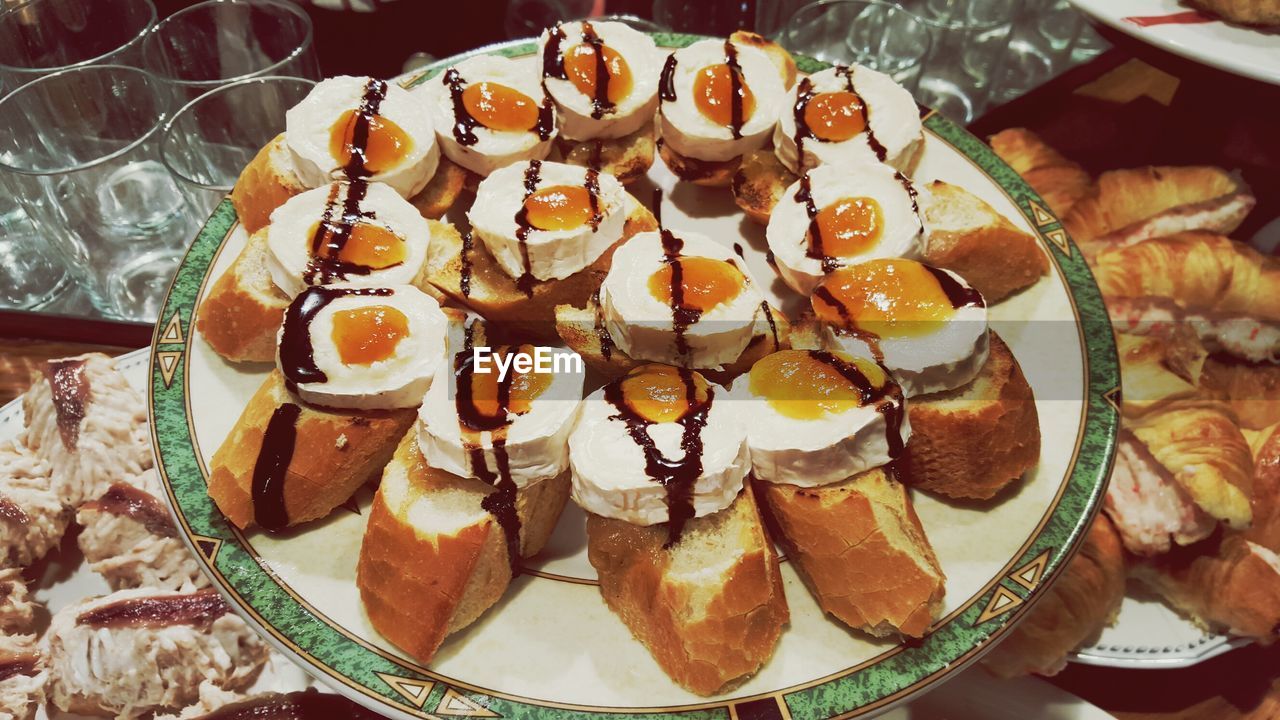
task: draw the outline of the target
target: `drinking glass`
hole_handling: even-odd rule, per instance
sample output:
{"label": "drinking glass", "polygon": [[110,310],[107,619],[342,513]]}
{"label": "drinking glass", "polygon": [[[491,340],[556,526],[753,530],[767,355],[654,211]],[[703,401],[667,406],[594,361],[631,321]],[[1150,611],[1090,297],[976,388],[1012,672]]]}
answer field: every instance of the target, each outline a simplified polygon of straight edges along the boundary
{"label": "drinking glass", "polygon": [[178,181],[178,185],[198,218],[207,217],[231,189],[240,173],[259,150],[284,130],[286,110],[301,101],[316,83],[310,79],[272,76],[239,81],[211,91],[186,104],[165,124],[160,144],[160,160]]}
{"label": "drinking glass", "polygon": [[158,160],[158,141],[169,101],[164,84],[143,69],[114,65],[92,65],[53,73],[15,90],[0,101],[0,126],[8,130],[0,136],[0,181],[19,200],[39,235],[57,251],[100,314],[125,320],[152,320],[183,249],[197,228],[170,174]]}
{"label": "drinking glass", "polygon": [[896,5],[880,0],[822,0],[800,8],[789,19],[778,37],[779,42],[790,51],[830,63],[855,63],[869,67],[889,75],[913,93],[917,88],[923,65],[931,46],[930,29],[920,20]]}
{"label": "drinking glass", "polygon": [[655,0],[653,4],[653,19],[658,24],[678,32],[695,33],[723,37],[739,29],[753,30],[756,26],[755,3],[742,0]]}
{"label": "drinking glass", "polygon": [[971,121],[985,106],[991,81],[997,75],[1006,53],[1008,40],[1018,0],[904,0],[900,5],[915,15],[930,28],[932,39],[931,49],[919,82],[918,100],[963,123]]}
{"label": "drinking glass", "polygon": [[1065,68],[1070,59],[1070,52],[1083,23],[1083,16],[1065,0],[1031,0],[1023,8],[1012,29],[1006,54],[998,77],[992,81],[991,103],[1006,102],[1047,81]]}
{"label": "drinking glass", "polygon": [[312,25],[307,13],[292,3],[275,0],[209,0],[176,12],[158,24],[142,46],[144,67],[174,87],[174,103],[184,103],[212,89],[239,80],[267,75],[299,77],[319,80],[321,76],[314,48]]}
{"label": "drinking glass", "polygon": [[93,64],[140,64],[140,49],[144,38],[156,25],[156,9],[150,0],[30,0],[0,11],[0,82],[10,90],[44,75],[72,67]]}

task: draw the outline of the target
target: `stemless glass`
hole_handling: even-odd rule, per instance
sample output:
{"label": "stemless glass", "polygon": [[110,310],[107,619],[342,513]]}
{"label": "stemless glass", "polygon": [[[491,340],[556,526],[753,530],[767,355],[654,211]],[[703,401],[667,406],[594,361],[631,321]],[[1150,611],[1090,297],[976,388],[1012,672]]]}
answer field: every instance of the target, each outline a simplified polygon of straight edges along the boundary
{"label": "stemless glass", "polygon": [[855,63],[872,68],[889,75],[914,94],[917,87],[922,68],[931,46],[930,30],[922,21],[897,5],[879,0],[822,0],[800,8],[792,15],[778,37],[779,42],[790,51],[830,63]]}
{"label": "stemless glass", "polygon": [[1008,50],[998,75],[992,82],[991,101],[995,103],[1006,102],[1045,82],[1064,69],[1070,58],[1070,52],[1083,23],[1083,16],[1066,0],[1033,0],[1026,4],[1014,24],[1008,43]]}
{"label": "stemless glass", "polygon": [[905,0],[899,4],[915,15],[931,29],[932,44],[919,85],[919,100],[962,123],[970,122],[985,106],[991,81],[998,73],[1007,51],[1007,43],[1017,6],[1016,0]]}
{"label": "stemless glass", "polygon": [[158,140],[169,100],[164,85],[144,70],[118,65],[94,65],[53,73],[20,88],[0,100],[0,125],[9,131],[0,135],[0,179],[20,202],[39,233],[61,255],[96,309],[108,317],[127,320],[153,320],[166,286],[180,258],[180,251],[194,234],[195,226],[173,179],[158,160]]}
{"label": "stemless glass", "polygon": [[0,11],[0,79],[10,90],[44,75],[72,67],[93,64],[116,64],[139,65],[142,40],[156,24],[156,9],[150,0],[30,0]]}
{"label": "stemless glass", "polygon": [[211,91],[188,103],[172,117],[164,127],[160,147],[160,160],[179,182],[179,187],[199,218],[207,217],[233,186],[239,174],[259,150],[284,130],[286,110],[301,101],[316,83],[312,80],[288,77],[263,77],[239,81]]}
{"label": "stemless glass", "polygon": [[179,11],[159,23],[143,44],[142,52],[144,67],[171,85],[175,102],[183,103],[217,87],[236,81],[259,76],[290,76],[319,80],[321,76],[314,48],[312,25],[307,13],[292,3],[275,0],[209,0]]}

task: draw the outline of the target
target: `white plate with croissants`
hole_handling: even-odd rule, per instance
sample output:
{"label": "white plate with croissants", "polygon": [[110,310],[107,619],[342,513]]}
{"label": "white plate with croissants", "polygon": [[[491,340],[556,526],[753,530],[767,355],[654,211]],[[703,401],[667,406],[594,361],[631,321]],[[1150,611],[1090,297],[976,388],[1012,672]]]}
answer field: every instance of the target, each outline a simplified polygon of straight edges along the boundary
{"label": "white plate with croissants", "polygon": [[1028,610],[1074,551],[1097,508],[1114,449],[1118,377],[1109,323],[1086,265],[1047,206],[985,146],[875,70],[797,60],[761,36],[644,35],[616,23],[570,22],[540,36],[441,61],[399,85],[369,78],[329,78],[287,114],[286,132],[262,149],[190,248],[157,324],[149,385],[158,464],[186,537],[220,590],[268,640],[341,693],[392,717],[682,713],[820,717],[878,713],[972,663]]}

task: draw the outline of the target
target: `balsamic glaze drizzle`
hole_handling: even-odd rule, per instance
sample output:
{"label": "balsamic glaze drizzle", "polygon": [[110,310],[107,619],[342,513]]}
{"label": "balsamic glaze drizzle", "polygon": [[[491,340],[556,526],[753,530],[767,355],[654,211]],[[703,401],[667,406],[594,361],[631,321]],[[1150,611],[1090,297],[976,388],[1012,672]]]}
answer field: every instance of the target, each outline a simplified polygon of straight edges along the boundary
{"label": "balsamic glaze drizzle", "polygon": [[541,161],[535,159],[530,161],[525,173],[523,182],[525,194],[520,207],[515,216],[515,221],[517,225],[517,239],[521,252],[523,267],[523,272],[517,280],[517,286],[526,296],[531,297],[533,292],[533,286],[536,280],[531,271],[531,262],[528,245],[528,235],[534,229],[527,219],[528,211],[525,202],[536,192],[540,181]]}
{"label": "balsamic glaze drizzle", "polygon": [[310,334],[310,323],[322,309],[335,299],[350,296],[369,296],[386,297],[395,294],[392,288],[356,287],[337,287],[320,285],[307,288],[292,301],[285,313],[282,329],[279,352],[281,370],[288,382],[294,384],[324,382],[328,379],[325,373],[316,366]]}
{"label": "balsamic glaze drizzle", "polygon": [[561,46],[565,38],[565,34],[562,23],[558,22],[549,30],[549,38],[543,50],[543,76],[545,89],[545,78],[550,77],[564,80],[568,79],[561,50]]}
{"label": "balsamic glaze drizzle", "polygon": [[360,106],[354,116],[350,144],[350,157],[343,169],[344,174],[351,179],[365,178],[372,174],[367,167],[367,150],[372,120],[379,115],[381,103],[385,98],[388,87],[386,81],[370,78],[365,87]]}
{"label": "balsamic glaze drizzle", "polygon": [[979,291],[971,287],[967,287],[959,282],[947,272],[927,264],[922,265],[935,277],[943,291],[947,296],[953,307],[957,309],[964,307],[985,307],[985,300]]}
{"label": "balsamic glaze drizzle", "polygon": [[730,92],[730,129],[734,139],[741,139],[744,122],[744,91],[742,70],[738,60],[738,55],[736,47],[731,40],[726,39],[724,45],[726,64],[729,68]]}
{"label": "balsamic glaze drizzle", "polygon": [[895,170],[895,178],[906,191],[911,201],[913,211],[917,219],[919,228],[918,235],[923,236],[925,229],[925,224],[918,201],[918,192],[912,182],[900,171]]}
{"label": "balsamic glaze drizzle", "polygon": [[762,301],[760,306],[768,323],[773,341],[774,350],[780,349],[780,343],[777,326],[772,310],[767,301]]}
{"label": "balsamic glaze drizzle", "polygon": [[285,402],[275,409],[267,425],[255,464],[252,479],[252,495],[256,523],[267,531],[278,531],[288,526],[289,519],[284,497],[284,485],[288,468],[294,453],[296,441],[296,424],[301,412],[301,407],[291,402]]}
{"label": "balsamic glaze drizzle", "polygon": [[459,280],[460,290],[464,297],[470,297],[472,269],[472,265],[473,237],[472,232],[469,228],[462,236],[462,248],[460,256],[460,276]]}
{"label": "balsamic glaze drizzle", "polygon": [[794,197],[796,201],[804,204],[809,219],[808,236],[806,251],[806,256],[821,261],[822,270],[824,274],[831,273],[840,266],[839,259],[826,254],[824,250],[824,241],[818,219],[819,210],[813,198],[810,176],[806,173],[800,176],[799,188]]}
{"label": "balsamic glaze drizzle", "polygon": [[603,215],[599,203],[600,186],[599,181],[599,171],[595,169],[588,169],[585,178],[584,186],[587,191],[590,210],[589,224],[593,232],[598,231],[599,226],[603,219]]}
{"label": "balsamic glaze drizzle", "polygon": [[[864,98],[862,103],[865,126],[865,132],[868,144],[880,162],[885,162],[887,157],[887,149],[877,138],[873,129],[871,108],[869,103]],[[837,74],[843,74],[846,80],[846,86],[849,92],[860,98],[864,97],[855,88],[852,68],[848,66],[840,66],[837,70]]]}
{"label": "balsamic glaze drizzle", "polygon": [[598,287],[594,292],[592,296],[591,302],[595,309],[595,315],[594,330],[599,342],[601,353],[605,360],[610,360],[615,344],[611,336],[603,319],[600,307],[600,291]]}
{"label": "balsamic glaze drizzle", "polygon": [[813,136],[812,130],[808,125],[805,112],[810,101],[816,96],[811,79],[806,76],[800,80],[797,90],[797,99],[793,107],[793,113],[796,129],[793,139],[797,149],[797,165],[802,169],[804,164],[803,145],[805,139]]}
{"label": "balsamic glaze drizzle", "polygon": [[626,424],[629,435],[644,452],[647,476],[665,488],[668,511],[668,539],[665,546],[670,547],[678,541],[685,525],[695,514],[692,498],[694,484],[703,471],[703,447],[702,430],[706,426],[708,413],[714,399],[714,389],[708,385],[706,399],[698,403],[696,382],[693,372],[686,368],[677,368],[685,388],[686,411],[676,422],[682,426],[681,447],[684,455],[678,460],[670,460],[656,446],[648,430],[653,423],[634,411],[626,401],[621,380],[614,381],[604,388],[604,397],[619,413],[610,419],[620,419]]}
{"label": "balsamic glaze drizzle", "polygon": [[455,67],[449,67],[444,74],[442,81],[450,90],[454,119],[452,131],[457,144],[464,146],[475,145],[478,141],[478,137],[473,130],[480,124],[466,108],[463,98],[463,92],[466,82]]}
{"label": "balsamic glaze drizzle", "polygon": [[606,114],[613,113],[616,109],[615,104],[609,99],[608,92],[611,79],[608,69],[608,64],[604,54],[604,45],[591,23],[584,20],[582,24],[582,33],[584,41],[593,48],[595,60],[595,85],[594,89],[592,119],[600,119]]}
{"label": "balsamic glaze drizzle", "polygon": [[[497,489],[482,499],[481,506],[495,518],[504,532],[512,575],[518,575],[520,566],[520,521],[516,505],[518,489],[511,475],[509,457],[506,447],[506,433],[510,424],[509,409],[515,373],[509,373],[499,382],[497,390],[497,412],[492,417],[482,413],[476,405],[473,387],[474,376],[473,325],[466,328],[466,339],[463,350],[454,356],[454,366],[456,382],[455,404],[471,467],[477,478]],[[489,432],[497,472],[489,469],[481,437],[482,432]]]}
{"label": "balsamic glaze drizzle", "polygon": [[663,262],[671,266],[671,306],[673,326],[677,353],[683,357],[688,357],[690,350],[686,337],[686,330],[700,319],[702,312],[698,307],[685,305],[683,271],[680,254],[683,247],[683,240],[677,237],[669,230],[663,228],[660,233],[664,253]]}
{"label": "balsamic glaze drizzle", "polygon": [[658,226],[662,228],[662,217],[663,189],[660,187],[655,187],[652,194],[652,213]]}
{"label": "balsamic glaze drizzle", "polygon": [[857,326],[847,307],[834,296],[826,286],[820,285],[813,290],[813,296],[823,301],[835,309],[839,316],[841,322],[840,327],[836,328],[837,332],[853,336],[861,340],[869,346],[874,359],[878,362],[883,363],[884,358],[879,336]]}
{"label": "balsamic glaze drizzle", "polygon": [[[304,282],[309,285],[322,285],[344,280],[353,275],[369,275],[374,269],[361,264],[342,261],[339,256],[360,222],[376,219],[376,212],[362,210],[361,204],[367,194],[369,183],[363,180],[354,180],[346,184],[336,183],[331,186],[325,209],[310,243],[310,258],[303,274]],[[341,205],[337,201],[337,196],[342,187],[346,187],[346,195]]]}
{"label": "balsamic glaze drizzle", "polygon": [[674,85],[674,74],[677,64],[677,60],[674,54],[668,55],[660,76],[659,93],[660,101],[665,102],[670,102],[675,101],[677,97]]}
{"label": "balsamic glaze drizzle", "polygon": [[901,388],[885,370],[885,383],[877,388],[855,364],[847,361],[825,350],[809,350],[810,356],[834,369],[859,390],[861,405],[874,405],[876,410],[886,418],[886,438],[888,445],[888,454],[891,461],[899,457],[903,451],[904,445],[901,435],[901,426],[905,405]]}

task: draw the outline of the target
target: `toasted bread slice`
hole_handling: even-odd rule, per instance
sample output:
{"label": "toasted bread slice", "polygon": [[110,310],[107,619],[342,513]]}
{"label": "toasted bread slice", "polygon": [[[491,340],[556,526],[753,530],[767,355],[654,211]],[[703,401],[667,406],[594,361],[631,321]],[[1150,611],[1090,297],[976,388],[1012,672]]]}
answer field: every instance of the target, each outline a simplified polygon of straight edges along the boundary
{"label": "toasted bread slice", "polygon": [[785,190],[799,178],[783,165],[771,148],[764,148],[744,155],[739,168],[735,173],[731,184],[736,204],[755,222],[766,226],[774,207],[782,198]]}
{"label": "toasted bread slice", "polygon": [[994,303],[1023,288],[1033,284],[1048,271],[1048,258],[1035,237],[1022,231],[983,200],[963,188],[936,180],[928,185],[929,193],[922,196],[925,219],[929,232],[923,261],[956,272],[982,293],[987,302]]}
{"label": "toasted bread slice", "polygon": [[295,439],[283,483],[283,507],[290,526],[323,517],[346,500],[368,480],[376,478],[391,457],[400,438],[412,426],[417,414],[415,407],[385,411],[347,411],[306,405],[288,390],[281,371],[274,369],[249,401],[235,425],[212,458],[207,492],[234,526],[244,529],[255,524],[254,474],[269,422],[278,407],[290,402],[302,408],[295,425]]}
{"label": "toasted bread slice", "polygon": [[474,311],[496,326],[503,326],[504,338],[556,344],[555,307],[560,304],[584,306],[598,289],[609,269],[614,249],[639,232],[657,230],[658,224],[652,213],[638,201],[628,195],[629,212],[621,238],[589,266],[564,279],[534,282],[531,295],[526,295],[495,261],[481,242],[474,242],[466,252],[467,263],[464,264],[464,239],[456,230],[434,236],[427,262],[427,281],[455,303]]}
{"label": "toasted bread slice", "polygon": [[576,141],[561,138],[557,140],[557,147],[565,163],[595,169],[613,175],[625,186],[645,175],[653,163],[656,143],[654,125],[651,121],[633,133],[619,138]]}
{"label": "toasted bread slice", "polygon": [[756,480],[753,485],[774,525],[780,530],[779,538],[821,608],[849,626],[880,637],[896,634],[921,638],[942,610],[946,579],[912,505],[907,488],[883,468],[874,468],[838,483],[812,488]]}
{"label": "toasted bread slice", "polygon": [[236,260],[215,282],[196,312],[197,329],[219,355],[230,361],[273,362],[276,351],[276,335],[290,301],[287,295],[274,284],[269,273],[266,232],[258,231],[251,235]]}
{"label": "toasted bread slice", "polygon": [[658,152],[666,166],[681,180],[705,187],[729,187],[742,160],[742,156],[738,156],[725,161],[708,161],[684,156],[673,149],[659,138],[657,142]]}
{"label": "toasted bread slice", "polygon": [[757,33],[745,30],[738,30],[730,34],[729,39],[736,44],[757,47],[765,52],[778,70],[786,89],[791,89],[797,81],[797,66],[793,57],[783,46]]}
{"label": "toasted bread slice", "polygon": [[[558,304],[555,309],[556,332],[561,340],[584,359],[588,366],[608,379],[621,377],[635,367],[649,361],[636,360],[614,345],[599,313],[598,306],[593,297],[584,308]],[[771,326],[768,318],[762,317],[758,320],[755,334],[747,347],[735,362],[721,369],[698,369],[709,380],[723,385],[750,369],[757,360],[775,351],[788,348],[791,325],[782,312],[770,306],[773,321]]]}
{"label": "toasted bread slice", "polygon": [[667,525],[640,526],[587,513],[588,558],[598,574],[602,597],[674,682],[696,694],[710,695],[753,674],[768,661],[789,617],[777,560],[748,485],[727,509],[688,522],[679,541],[667,548]]}
{"label": "toasted bread slice", "polygon": [[[259,231],[252,235],[231,267],[218,278],[196,311],[197,325],[201,333],[218,354],[230,361],[259,362],[274,362],[278,331],[290,301],[287,295],[276,286],[270,275],[266,231]],[[443,221],[429,220],[432,240],[444,236],[456,236],[457,231]],[[426,265],[414,284],[440,302],[444,298],[426,279]]]}
{"label": "toasted bread slice", "polygon": [[[405,434],[383,474],[362,543],[357,570],[357,585],[371,625],[421,664],[429,662],[445,637],[471,624],[503,595],[512,577],[504,529],[480,503],[494,488],[478,479],[462,478],[428,466],[420,453],[414,429]],[[520,525],[520,555],[528,559],[539,552],[551,535],[570,493],[569,471],[518,491],[516,504]]]}
{"label": "toasted bread slice", "polygon": [[1039,462],[1041,442],[1036,405],[1032,391],[1010,349],[994,331],[990,331],[990,347],[988,360],[976,378],[967,385],[951,391],[913,397],[907,404],[912,433],[899,464],[902,479],[913,486],[953,498],[990,499]]}
{"label": "toasted bread slice", "polygon": [[[291,156],[283,132],[267,144],[242,171],[230,194],[238,219],[248,232],[255,233],[269,223],[272,212],[291,197],[307,190],[295,173]],[[428,219],[439,219],[451,207],[465,187],[466,171],[441,155],[436,172],[425,188],[409,200]]]}

